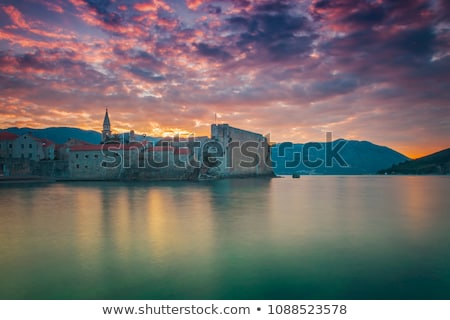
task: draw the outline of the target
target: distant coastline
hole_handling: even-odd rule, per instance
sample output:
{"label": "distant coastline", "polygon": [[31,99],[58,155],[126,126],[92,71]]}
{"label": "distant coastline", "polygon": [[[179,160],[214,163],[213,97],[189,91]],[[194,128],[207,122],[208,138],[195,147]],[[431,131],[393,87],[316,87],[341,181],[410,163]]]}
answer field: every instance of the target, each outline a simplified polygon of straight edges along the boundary
{"label": "distant coastline", "polygon": [[394,165],[389,168],[378,171],[378,174],[415,175],[450,175],[450,148],[413,160],[407,161]]}
{"label": "distant coastline", "polygon": [[[341,139],[324,142],[292,143],[288,142],[274,143],[262,135],[226,125],[212,125],[211,137],[198,137],[186,138],[176,137],[166,138],[148,137],[131,133],[111,134],[110,123],[106,136],[94,131],[88,131],[76,128],[58,127],[44,129],[14,128],[0,130],[0,177],[5,177],[0,181],[24,181],[117,180],[200,180],[230,177],[275,176],[291,176],[295,173],[302,175],[371,175],[376,174],[441,175],[449,174],[449,149],[415,160],[410,159],[395,150],[366,141],[345,140]],[[102,160],[113,160],[107,153],[109,148],[113,149],[115,156],[124,162],[124,168],[106,169],[102,167]],[[214,163],[207,163],[203,168],[197,164],[209,159]],[[160,161],[168,161],[165,171],[161,166]],[[150,163],[147,170],[139,167],[144,163]],[[102,139],[113,139],[105,144]],[[16,177],[8,180],[7,176]],[[226,134],[219,130],[227,130]]]}

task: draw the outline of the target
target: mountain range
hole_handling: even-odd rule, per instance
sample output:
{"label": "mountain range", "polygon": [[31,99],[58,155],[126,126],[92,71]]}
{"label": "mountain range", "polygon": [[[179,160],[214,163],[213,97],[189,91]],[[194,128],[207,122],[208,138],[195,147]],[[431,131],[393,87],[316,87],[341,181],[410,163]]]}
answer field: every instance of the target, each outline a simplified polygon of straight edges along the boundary
{"label": "mountain range", "polygon": [[[62,144],[66,142],[71,138],[73,138],[93,144],[98,144],[101,142],[102,136],[99,132],[92,130],[85,130],[77,128],[69,127],[51,127],[42,129],[10,127],[6,129],[0,129],[0,132],[6,131],[12,133],[19,135],[30,133],[34,136],[39,138],[46,139],[50,140],[57,144]],[[144,138],[148,141],[156,141],[160,138],[147,137],[140,135],[135,135],[135,140],[140,141],[144,139]],[[125,133],[119,134],[119,140],[122,141],[122,140],[129,141],[129,133],[127,132]]]}
{"label": "mountain range", "polygon": [[71,138],[78,139],[90,143],[95,144],[99,144],[102,138],[101,133],[91,130],[85,130],[77,128],[67,127],[51,127],[42,129],[10,127],[12,128],[0,129],[0,132],[6,131],[14,134],[21,135],[29,133],[36,137],[43,139],[47,139],[57,144],[62,144],[66,142]]}
{"label": "mountain range", "polygon": [[409,158],[394,150],[384,146],[380,146],[367,141],[360,141],[339,139],[332,142],[312,142],[304,144],[300,144],[284,143],[275,145],[272,149],[272,158],[275,173],[281,175],[304,174],[374,174],[381,169],[409,160]]}

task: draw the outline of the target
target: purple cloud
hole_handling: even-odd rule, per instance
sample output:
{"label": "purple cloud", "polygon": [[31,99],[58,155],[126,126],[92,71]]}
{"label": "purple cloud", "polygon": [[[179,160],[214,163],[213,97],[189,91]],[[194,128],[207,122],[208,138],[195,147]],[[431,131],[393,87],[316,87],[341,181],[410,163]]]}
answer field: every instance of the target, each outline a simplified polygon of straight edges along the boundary
{"label": "purple cloud", "polygon": [[448,19],[450,7],[447,1],[422,0],[400,1],[351,1],[312,0],[304,2],[293,1],[215,1],[209,0],[169,1],[157,0],[149,1],[76,0],[51,2],[44,0],[5,0],[0,7],[0,105],[2,112],[1,128],[16,125],[43,127],[50,125],[74,125],[89,129],[99,129],[105,104],[110,107],[113,125],[117,131],[133,128],[138,132],[155,133],[180,131],[206,134],[216,112],[220,121],[265,133],[270,131],[273,139],[295,141],[321,140],[324,131],[334,131],[336,136],[365,140],[391,146],[412,156],[447,147],[450,130],[450,57]]}

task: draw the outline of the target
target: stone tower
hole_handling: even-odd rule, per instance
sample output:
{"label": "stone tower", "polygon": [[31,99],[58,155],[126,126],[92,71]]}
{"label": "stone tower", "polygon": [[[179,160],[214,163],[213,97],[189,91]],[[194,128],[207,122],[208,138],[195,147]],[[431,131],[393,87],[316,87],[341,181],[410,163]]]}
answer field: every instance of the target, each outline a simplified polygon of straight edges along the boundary
{"label": "stone tower", "polygon": [[106,110],[103,123],[102,138],[102,143],[105,143],[107,140],[111,135],[111,127],[108,113],[108,109],[106,107]]}

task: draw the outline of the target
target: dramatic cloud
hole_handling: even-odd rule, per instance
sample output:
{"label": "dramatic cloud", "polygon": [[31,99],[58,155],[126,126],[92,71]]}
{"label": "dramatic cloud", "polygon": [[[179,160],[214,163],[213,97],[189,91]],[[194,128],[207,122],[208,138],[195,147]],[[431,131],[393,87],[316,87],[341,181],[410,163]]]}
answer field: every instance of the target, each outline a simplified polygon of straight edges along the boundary
{"label": "dramatic cloud", "polygon": [[100,130],[105,106],[109,107],[113,129],[119,132],[130,129],[151,135],[182,133],[209,134],[209,126],[217,114],[217,121],[264,133],[271,133],[272,140],[301,142],[325,139],[325,132],[332,131],[335,138],[368,140],[392,147],[413,157],[448,147],[450,131],[450,7],[446,0],[377,1],[367,0],[258,0],[216,0],[135,0],[55,0],[4,0],[0,6],[0,127],[21,126],[37,127],[56,126],[77,126],[88,129]]}
{"label": "dramatic cloud", "polygon": [[194,45],[198,50],[199,53],[204,56],[215,58],[221,60],[227,60],[231,58],[231,55],[225,51],[218,47],[214,46],[209,46],[208,44],[202,43],[198,43],[200,44],[194,44]]}

